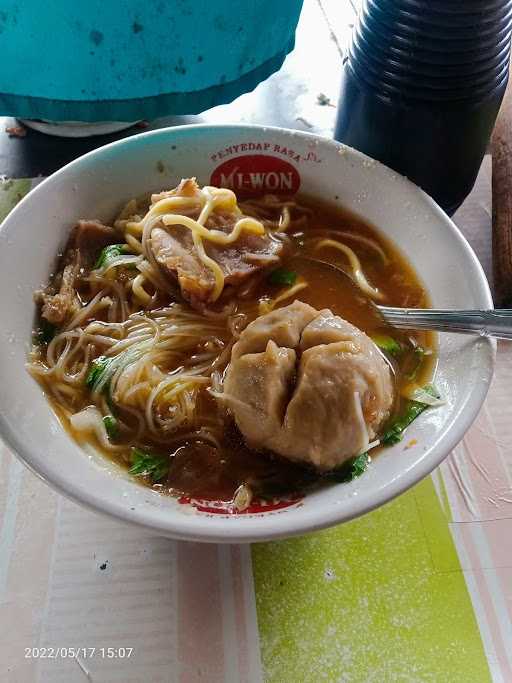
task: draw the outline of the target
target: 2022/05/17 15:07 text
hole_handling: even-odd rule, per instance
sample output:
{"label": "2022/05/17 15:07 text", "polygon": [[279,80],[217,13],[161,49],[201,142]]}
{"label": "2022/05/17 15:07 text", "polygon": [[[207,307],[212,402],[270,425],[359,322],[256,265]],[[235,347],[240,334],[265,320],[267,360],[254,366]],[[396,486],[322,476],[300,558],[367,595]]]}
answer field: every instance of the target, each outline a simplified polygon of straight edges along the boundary
{"label": "2022/05/17 15:07 text", "polygon": [[88,659],[96,657],[106,659],[126,659],[132,656],[134,649],[133,647],[62,647],[25,647],[24,652],[25,658],[46,658],[50,659],[67,658],[79,658]]}

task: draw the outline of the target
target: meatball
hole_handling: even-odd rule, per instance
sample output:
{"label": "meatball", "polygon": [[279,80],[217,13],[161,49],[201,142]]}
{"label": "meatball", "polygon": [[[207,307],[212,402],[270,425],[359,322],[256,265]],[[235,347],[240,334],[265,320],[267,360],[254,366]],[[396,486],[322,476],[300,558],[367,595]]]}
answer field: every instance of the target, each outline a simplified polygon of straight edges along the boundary
{"label": "meatball", "polygon": [[365,333],[327,309],[319,311],[298,300],[290,305],[259,317],[244,330],[232,351],[232,357],[225,376],[223,400],[230,410],[248,445],[255,449],[267,449],[296,462],[312,465],[320,471],[331,470],[364,451],[390,413],[393,402],[393,386],[390,368],[377,347]]}

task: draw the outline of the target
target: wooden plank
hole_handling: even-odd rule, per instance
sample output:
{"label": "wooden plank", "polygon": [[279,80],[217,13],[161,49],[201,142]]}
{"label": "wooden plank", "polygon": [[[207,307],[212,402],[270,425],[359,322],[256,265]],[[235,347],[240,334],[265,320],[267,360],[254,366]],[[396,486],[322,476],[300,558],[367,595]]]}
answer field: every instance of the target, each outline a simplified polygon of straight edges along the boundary
{"label": "wooden plank", "polygon": [[494,286],[494,299],[496,307],[512,307],[512,87],[510,80],[508,85],[492,138],[493,174],[492,182],[493,202],[493,264]]}

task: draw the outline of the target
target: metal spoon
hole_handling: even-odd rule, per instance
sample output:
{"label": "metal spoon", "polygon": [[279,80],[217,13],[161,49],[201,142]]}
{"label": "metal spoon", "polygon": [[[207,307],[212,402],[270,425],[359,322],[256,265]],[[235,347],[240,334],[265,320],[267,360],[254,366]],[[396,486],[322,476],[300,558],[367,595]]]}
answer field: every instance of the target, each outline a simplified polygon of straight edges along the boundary
{"label": "metal spoon", "polygon": [[365,299],[367,304],[388,324],[402,329],[439,331],[477,335],[512,340],[512,309],[480,310],[462,310],[422,309],[389,307],[376,304],[356,286],[351,276],[334,264],[313,257],[300,255],[299,259],[311,261],[334,269],[352,283],[352,287],[357,287],[358,296]]}
{"label": "metal spoon", "polygon": [[512,340],[512,310],[506,309],[484,310],[456,310],[399,308],[382,306],[377,306],[387,323],[398,328],[407,329],[440,331],[469,334]]}

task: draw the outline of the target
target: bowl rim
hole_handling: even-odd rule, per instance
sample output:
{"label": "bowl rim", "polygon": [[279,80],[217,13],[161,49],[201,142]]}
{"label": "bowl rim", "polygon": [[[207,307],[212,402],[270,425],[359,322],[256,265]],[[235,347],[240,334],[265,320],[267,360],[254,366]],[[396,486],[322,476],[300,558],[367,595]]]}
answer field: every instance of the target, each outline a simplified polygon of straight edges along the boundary
{"label": "bowl rim", "polygon": [[[151,506],[138,506],[128,515],[127,510],[117,498],[106,499],[85,487],[78,486],[76,482],[52,468],[49,463],[25,447],[22,440],[10,426],[4,415],[0,412],[0,437],[15,456],[37,476],[57,492],[88,509],[175,539],[220,543],[261,542],[300,535],[349,521],[389,502],[428,475],[443,461],[463,437],[479,413],[493,377],[497,344],[495,339],[484,338],[487,349],[486,362],[478,383],[473,389],[470,401],[466,400],[455,416],[436,437],[438,443],[429,450],[428,456],[379,491],[372,501],[355,498],[351,510],[340,515],[334,506],[329,509],[321,508],[294,522],[292,529],[286,515],[272,516],[270,525],[268,515],[255,515],[250,528],[226,531],[226,519],[219,515],[209,515],[207,522],[200,528],[191,521],[199,518],[194,515],[165,515]],[[178,130],[259,130],[264,132],[292,134],[309,142],[316,140],[324,144],[341,146],[361,161],[368,163],[370,157],[333,139],[309,132],[258,124],[215,124],[202,123],[168,127],[145,132],[106,144],[73,160],[38,184],[32,192],[44,192],[46,185],[67,174],[70,169],[82,165],[84,161],[111,149],[152,137],[157,137]],[[388,167],[378,164],[395,177],[408,184],[435,215],[436,219],[446,224],[466,258],[471,261],[479,280],[478,292],[488,309],[494,308],[490,288],[482,267],[472,248],[460,230],[428,194],[413,183]],[[6,222],[15,219],[19,208],[32,199],[31,191],[14,207],[0,226],[1,232]],[[151,494],[161,496],[156,491]]]}

